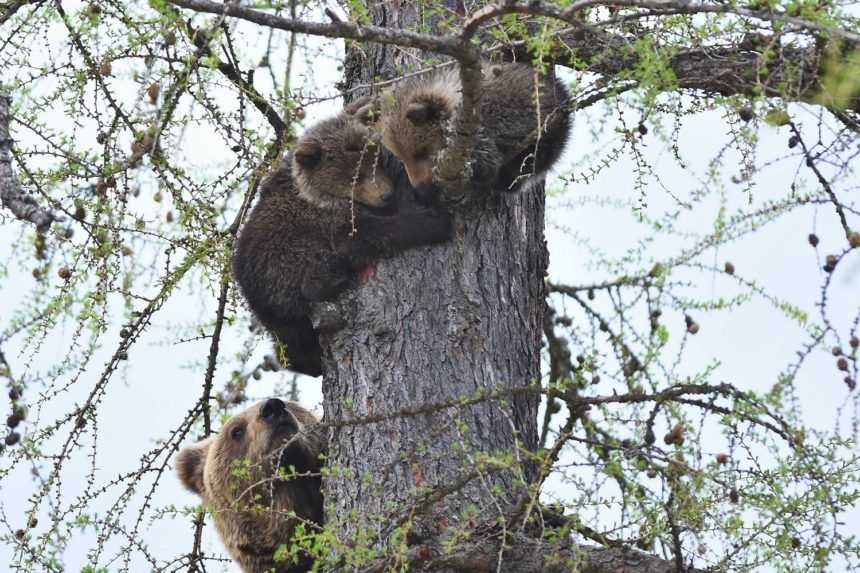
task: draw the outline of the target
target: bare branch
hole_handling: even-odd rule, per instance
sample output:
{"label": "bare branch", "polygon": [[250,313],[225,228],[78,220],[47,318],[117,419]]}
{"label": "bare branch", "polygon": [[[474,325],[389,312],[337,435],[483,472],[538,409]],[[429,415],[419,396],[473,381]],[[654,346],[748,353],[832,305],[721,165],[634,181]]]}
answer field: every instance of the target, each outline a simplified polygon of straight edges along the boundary
{"label": "bare branch", "polygon": [[576,14],[586,8],[596,6],[606,6],[630,8],[639,8],[660,13],[648,12],[649,17],[669,10],[672,14],[692,14],[703,13],[732,14],[758,20],[788,24],[798,29],[823,33],[855,44],[860,43],[860,35],[849,31],[769,10],[754,10],[733,5],[679,0],[578,0],[563,10],[540,1],[531,1],[527,3],[507,2],[487,6],[477,11],[464,25],[462,35],[470,38],[481,25],[495,18],[509,14],[520,14],[547,17],[570,23],[577,23]]}
{"label": "bare branch", "polygon": [[266,118],[275,131],[278,142],[283,141],[287,125],[274,108],[254,87],[252,83],[243,78],[240,72],[235,65],[223,61],[213,54],[207,40],[205,31],[196,29],[188,22],[187,27],[188,34],[197,49],[204,55],[217,61],[217,69],[226,77],[241,91],[246,94],[254,105]]}
{"label": "bare branch", "polygon": [[[639,573],[674,573],[678,571],[675,563],[635,550],[623,548],[603,548],[591,546],[566,546],[562,543],[555,543],[515,535],[506,544],[503,563],[498,564],[498,540],[480,539],[472,543],[462,543],[454,552],[433,544],[423,544],[412,547],[406,552],[405,560],[428,570],[443,568],[464,572],[481,572],[500,571],[506,573],[559,573],[578,570],[584,573],[614,573],[624,571],[635,571]],[[380,573],[388,570],[387,561],[382,560],[362,570],[362,573]],[[690,568],[684,570],[690,573],[696,573],[702,570]]]}
{"label": "bare branch", "polygon": [[840,223],[847,239],[851,242],[852,233],[846,217],[845,212],[832,187],[816,165],[815,160],[802,137],[800,132],[793,121],[789,125],[797,141],[800,145],[804,156],[806,164],[813,172],[830,199],[839,217]]}
{"label": "bare branch", "polygon": [[[609,4],[602,0],[581,0],[564,11],[542,2],[508,3],[484,7],[468,19],[459,34],[434,36],[403,30],[361,25],[347,22],[313,23],[285,18],[232,4],[219,4],[205,0],[171,0],[172,4],[198,11],[235,17],[273,28],[319,36],[377,42],[421,49],[453,57],[462,62],[471,60],[469,44],[481,25],[501,15],[515,13],[552,18],[569,23],[574,30],[557,38],[556,49],[545,59],[557,65],[582,69],[611,77],[638,64],[639,58],[631,47],[632,38],[619,36],[587,25],[576,17],[575,12],[589,6]],[[721,95],[762,95],[818,104],[821,46],[779,45],[776,54],[767,58],[750,46],[698,47],[682,51],[671,58],[670,65],[680,87]],[[859,34],[778,13],[671,0],[624,0],[610,4],[648,9],[640,15],[644,17],[664,14],[723,13],[787,24],[806,31],[822,34],[852,43],[860,43]],[[524,39],[508,47],[527,57],[527,43]],[[860,111],[860,98],[856,97],[849,102],[848,110]],[[441,176],[452,172],[457,164],[446,164],[442,165]],[[465,85],[473,84],[467,72]],[[830,110],[840,114],[845,110]]]}
{"label": "bare branch", "polygon": [[461,102],[458,112],[450,121],[450,140],[434,163],[434,178],[441,183],[447,198],[456,200],[464,197],[471,191],[471,172],[469,165],[474,145],[474,136],[477,132],[481,120],[480,103],[482,92],[482,71],[480,51],[464,43],[462,55],[457,58],[460,64]]}
{"label": "bare branch", "polygon": [[329,24],[306,22],[285,18],[256,10],[242,7],[237,4],[220,4],[206,0],[169,0],[170,4],[200,12],[234,17],[272,28],[324,37],[350,39],[396,45],[430,51],[451,56],[458,56],[462,50],[455,38],[448,36],[439,36],[368,25],[363,25],[347,22],[334,22]]}

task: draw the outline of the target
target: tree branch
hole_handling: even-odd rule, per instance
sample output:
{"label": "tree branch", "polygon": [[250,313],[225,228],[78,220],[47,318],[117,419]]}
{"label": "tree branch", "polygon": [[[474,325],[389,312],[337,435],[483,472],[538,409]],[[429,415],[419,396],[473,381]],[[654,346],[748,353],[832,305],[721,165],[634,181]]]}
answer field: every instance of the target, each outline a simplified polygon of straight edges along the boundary
{"label": "tree branch", "polygon": [[212,53],[205,30],[195,29],[189,22],[186,26],[189,37],[197,49],[204,55],[215,60],[217,64],[217,69],[226,77],[241,91],[246,94],[252,103],[264,116],[275,131],[278,147],[283,140],[287,125],[274,108],[254,87],[252,83],[244,79],[237,67],[229,62],[225,62]]}
{"label": "tree branch", "polygon": [[[791,44],[774,46],[776,53],[765,57],[763,48],[741,42],[732,46],[702,46],[678,51],[667,62],[677,84],[665,87],[698,90],[710,94],[727,96],[738,95],[777,97],[788,100],[822,105],[816,98],[820,92],[820,76],[823,48],[815,45],[804,47]],[[571,30],[557,38],[555,48],[544,58],[554,64],[615,78],[625,71],[635,69],[642,61],[633,46],[637,37],[623,37],[574,20]],[[530,59],[527,41],[517,41],[508,46],[518,59]],[[846,110],[860,113],[860,96],[855,96],[849,100]],[[845,110],[823,106],[835,114],[844,114]],[[657,45],[652,50],[659,52],[670,52]]]}
{"label": "tree branch", "polygon": [[24,192],[17,177],[12,169],[12,159],[11,155],[12,143],[9,133],[10,112],[11,98],[7,93],[0,91],[0,201],[2,205],[11,211],[16,218],[33,223],[39,232],[45,232],[56,219],[54,214],[40,206],[33,198]]}
{"label": "tree branch", "polygon": [[434,163],[434,179],[440,182],[445,194],[448,199],[458,200],[464,198],[471,190],[471,173],[470,162],[474,145],[474,136],[477,132],[481,119],[480,102],[482,94],[482,68],[480,51],[466,42],[463,46],[462,54],[457,57],[460,65],[461,103],[457,113],[450,121],[449,141]]}
{"label": "tree branch", "polygon": [[18,12],[23,7],[30,4],[40,4],[45,0],[16,0],[0,5],[2,12],[0,12],[0,25],[2,25]]}
{"label": "tree branch", "polygon": [[519,14],[546,17],[573,24],[578,24],[577,13],[587,8],[597,6],[610,6],[614,8],[638,8],[648,10],[643,16],[655,16],[667,11],[673,14],[695,14],[702,13],[731,14],[757,20],[787,24],[802,30],[824,33],[854,44],[860,43],[860,35],[841,29],[766,9],[754,10],[734,5],[709,3],[683,0],[579,0],[562,10],[550,4],[534,0],[526,3],[508,2],[487,6],[477,11],[464,25],[462,35],[471,37],[481,25],[495,18],[510,14]]}
{"label": "tree branch", "polygon": [[[570,571],[578,571],[582,573],[615,573],[624,572],[649,573],[677,573],[676,563],[637,550],[624,548],[609,548],[543,541],[519,534],[512,534],[508,541],[500,563],[498,541],[491,539],[479,539],[472,543],[459,544],[454,552],[436,544],[424,544],[413,546],[402,559],[426,570],[446,569],[460,572],[501,573],[566,573]],[[388,570],[388,560],[381,560],[364,569],[361,573],[380,573]],[[699,569],[688,568],[686,573],[702,573]]]}
{"label": "tree branch", "polygon": [[318,36],[341,39],[350,39],[396,45],[430,51],[455,57],[462,51],[459,43],[453,36],[440,36],[369,25],[362,25],[349,22],[334,22],[329,24],[308,22],[290,19],[233,4],[221,4],[205,0],[168,0],[170,4],[200,12],[234,17],[272,28]]}
{"label": "tree branch", "polygon": [[795,123],[791,122],[789,125],[796,140],[800,145],[805,158],[805,163],[813,172],[830,199],[835,209],[847,240],[851,242],[852,232],[850,228],[843,208],[830,184],[818,168],[812,155]]}
{"label": "tree branch", "polygon": [[[206,0],[169,0],[172,4],[201,12],[230,16],[273,28],[323,37],[353,39],[420,49],[446,55],[468,63],[470,43],[481,25],[498,16],[514,13],[551,18],[569,23],[574,30],[557,38],[555,49],[544,59],[555,64],[609,76],[635,68],[641,61],[632,46],[637,37],[624,37],[590,26],[577,18],[574,12],[588,6],[611,3],[603,0],[581,0],[564,11],[543,2],[511,3],[489,6],[475,12],[457,35],[431,35],[405,30],[345,22],[317,23],[299,21],[232,4],[220,4]],[[677,87],[700,90],[710,94],[731,95],[761,95],[814,103],[819,87],[821,46],[803,47],[795,45],[778,46],[777,55],[767,58],[752,46],[738,46],[699,47],[679,52],[670,59],[669,65],[677,79]],[[709,13],[730,13],[749,18],[786,23],[809,32],[823,34],[856,44],[860,43],[859,34],[772,12],[667,0],[621,0],[620,4],[627,7],[664,10],[676,14]],[[508,46],[523,58],[528,58],[527,37]],[[854,97],[847,108],[860,113],[860,97]],[[660,12],[642,12],[641,17],[660,16]],[[789,85],[794,93],[786,92]],[[831,109],[835,114],[844,111]]]}

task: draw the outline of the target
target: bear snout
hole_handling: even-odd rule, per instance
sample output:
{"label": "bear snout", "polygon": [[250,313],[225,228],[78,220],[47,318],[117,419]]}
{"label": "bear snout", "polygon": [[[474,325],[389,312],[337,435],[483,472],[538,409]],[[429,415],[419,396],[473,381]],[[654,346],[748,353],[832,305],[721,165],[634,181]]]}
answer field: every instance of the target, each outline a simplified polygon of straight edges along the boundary
{"label": "bear snout", "polygon": [[282,400],[275,398],[270,398],[264,402],[260,408],[260,418],[264,421],[271,424],[277,424],[283,420],[286,415],[288,417],[286,405]]}

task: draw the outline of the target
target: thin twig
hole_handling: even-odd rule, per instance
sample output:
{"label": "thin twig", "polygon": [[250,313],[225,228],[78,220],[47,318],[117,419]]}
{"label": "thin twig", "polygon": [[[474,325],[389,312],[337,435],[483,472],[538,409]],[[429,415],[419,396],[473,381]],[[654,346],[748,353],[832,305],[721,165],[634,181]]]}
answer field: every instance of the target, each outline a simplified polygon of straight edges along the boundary
{"label": "thin twig", "polygon": [[842,206],[831,186],[818,168],[812,155],[802,137],[800,132],[793,121],[789,125],[802,150],[805,157],[805,163],[813,172],[821,185],[829,197],[839,217],[846,239],[851,240],[851,229],[848,224],[846,216]]}

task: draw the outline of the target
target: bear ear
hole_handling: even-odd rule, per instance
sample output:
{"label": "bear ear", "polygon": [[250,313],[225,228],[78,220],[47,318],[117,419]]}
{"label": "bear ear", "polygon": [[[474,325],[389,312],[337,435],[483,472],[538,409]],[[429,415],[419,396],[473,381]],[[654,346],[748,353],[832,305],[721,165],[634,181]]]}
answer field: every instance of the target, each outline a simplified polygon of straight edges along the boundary
{"label": "bear ear", "polygon": [[344,107],[344,112],[349,115],[353,115],[361,108],[368,104],[372,100],[371,96],[362,96]]}
{"label": "bear ear", "polygon": [[378,103],[376,100],[372,100],[355,111],[354,116],[357,119],[363,124],[368,125],[375,123],[380,116],[380,112]]}
{"label": "bear ear", "polygon": [[419,99],[408,103],[406,110],[406,116],[414,125],[420,125],[445,119],[447,115],[444,105],[439,101],[432,99]]}
{"label": "bear ear", "polygon": [[312,141],[301,141],[294,151],[293,156],[296,162],[301,166],[307,168],[311,168],[318,164],[322,157],[322,149],[318,142]]}
{"label": "bear ear", "polygon": [[371,96],[362,96],[351,103],[344,108],[344,112],[348,115],[352,115],[361,121],[365,123],[372,121],[373,117],[379,106],[378,98]]}
{"label": "bear ear", "polygon": [[204,469],[209,449],[215,438],[208,438],[193,445],[185,448],[179,453],[176,463],[176,470],[181,482],[190,491],[202,497],[204,489]]}
{"label": "bear ear", "polygon": [[374,123],[379,119],[381,110],[381,102],[379,97],[375,96],[362,96],[343,109],[345,113],[352,116],[364,125],[370,125]]}
{"label": "bear ear", "polygon": [[426,102],[417,101],[410,103],[407,107],[406,116],[413,124],[422,125],[427,123],[432,120],[431,117],[433,113],[432,107]]}

